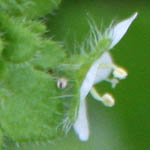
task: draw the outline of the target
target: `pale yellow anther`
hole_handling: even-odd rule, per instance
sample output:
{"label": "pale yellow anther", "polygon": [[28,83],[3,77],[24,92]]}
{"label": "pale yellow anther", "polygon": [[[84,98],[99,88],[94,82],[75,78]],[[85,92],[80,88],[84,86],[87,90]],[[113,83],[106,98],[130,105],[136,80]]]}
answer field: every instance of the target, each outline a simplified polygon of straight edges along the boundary
{"label": "pale yellow anther", "polygon": [[103,102],[105,106],[110,107],[114,106],[115,102],[114,98],[109,94],[107,93],[102,96]]}
{"label": "pale yellow anther", "polygon": [[125,79],[126,78],[128,74],[127,74],[126,70],[120,67],[115,67],[114,71],[113,72],[113,76],[116,78],[121,79]]}
{"label": "pale yellow anther", "polygon": [[115,102],[114,98],[109,94],[107,93],[102,96],[100,96],[100,94],[96,91],[97,90],[93,87],[91,91],[91,94],[93,97],[94,98],[97,100],[102,102],[105,106],[110,107],[114,106]]}

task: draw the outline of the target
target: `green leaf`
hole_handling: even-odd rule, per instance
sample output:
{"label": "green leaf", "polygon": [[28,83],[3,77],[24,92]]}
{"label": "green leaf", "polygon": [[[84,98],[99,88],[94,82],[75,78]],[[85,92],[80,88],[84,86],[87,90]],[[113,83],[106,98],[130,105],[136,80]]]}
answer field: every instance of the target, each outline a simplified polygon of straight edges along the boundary
{"label": "green leaf", "polygon": [[53,69],[57,67],[62,63],[64,58],[65,58],[65,54],[63,49],[58,45],[59,44],[55,42],[50,40],[46,40],[42,42],[42,47],[31,61],[34,66],[38,68],[45,69],[43,70]]}
{"label": "green leaf", "polygon": [[4,44],[1,38],[0,41],[0,56],[4,47]]}
{"label": "green leaf", "polygon": [[57,98],[58,94],[60,97],[58,90],[56,86],[56,81],[49,75],[42,72],[33,70],[33,68],[27,65],[8,65],[9,71],[5,80],[1,83],[0,94],[0,110],[1,126],[5,134],[9,136],[14,140],[18,142],[37,141],[44,141],[51,140],[58,134],[59,134],[58,130],[64,118],[64,114],[63,101]]}
{"label": "green leaf", "polygon": [[7,78],[8,70],[7,65],[1,58],[0,61],[0,81],[2,81]]}
{"label": "green leaf", "polygon": [[29,18],[37,18],[42,17],[50,13],[52,13],[52,11],[56,8],[57,8],[61,1],[62,0],[35,0],[37,1],[33,0],[18,0],[20,1],[16,0],[0,0],[0,9],[2,12],[6,12],[10,15],[17,16],[23,16]]}
{"label": "green leaf", "polygon": [[35,33],[24,27],[22,23],[18,20],[14,18],[10,18],[5,14],[2,13],[0,16],[0,31],[5,34],[3,34],[3,38],[5,42],[5,46],[3,52],[3,54],[4,58],[15,63],[18,63],[26,61],[33,57],[33,56],[38,49],[41,45],[40,41],[40,37]]}
{"label": "green leaf", "polygon": [[45,34],[46,32],[46,26],[43,22],[42,24],[42,21],[35,20],[37,21],[33,20],[24,20],[24,18],[18,18],[21,20],[19,20],[25,28],[27,28],[31,31],[39,35]]}
{"label": "green leaf", "polygon": [[[1,62],[5,64],[2,69],[5,73],[5,77],[0,83],[1,84],[0,89],[0,121],[1,127],[5,135],[9,137],[14,141],[19,143],[34,142],[47,142],[52,140],[63,135],[63,131],[68,131],[73,124],[75,120],[76,115],[79,102],[79,95],[80,97],[79,88],[79,83],[76,77],[75,70],[69,71],[65,70],[61,71],[56,69],[53,75],[45,72],[37,70],[29,64],[10,64],[3,61]],[[57,87],[57,80],[61,77],[66,77],[68,80],[68,84],[66,88],[62,89]]]}

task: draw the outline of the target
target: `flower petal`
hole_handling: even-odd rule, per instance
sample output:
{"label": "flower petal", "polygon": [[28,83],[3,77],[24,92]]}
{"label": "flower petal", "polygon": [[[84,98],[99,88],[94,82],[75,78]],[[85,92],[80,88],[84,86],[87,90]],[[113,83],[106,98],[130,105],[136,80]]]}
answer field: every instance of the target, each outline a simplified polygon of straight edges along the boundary
{"label": "flower petal", "polygon": [[112,68],[110,67],[104,67],[106,68],[102,67],[101,69],[100,65],[107,64],[113,64],[113,61],[111,56],[108,52],[104,52],[106,53],[102,53],[104,54],[100,57],[98,63],[99,61],[99,65],[96,75],[94,82],[94,84],[96,84],[108,78],[108,77],[112,71]]}
{"label": "flower petal", "polygon": [[86,100],[82,100],[81,102],[80,100],[80,105],[78,115],[78,119],[76,121],[74,125],[74,129],[77,134],[79,137],[81,141],[87,141],[89,136],[89,130],[88,123],[86,106]]}
{"label": "flower petal", "polygon": [[112,43],[110,47],[111,50],[119,41],[120,41],[127,31],[129,27],[136,17],[137,17],[138,13],[135,13],[134,15],[127,19],[119,23],[112,28],[109,33],[108,37],[111,39],[112,39]]}
{"label": "flower petal", "polygon": [[84,100],[90,91],[94,83],[95,77],[96,79],[96,74],[98,70],[99,64],[99,60],[96,60],[95,62],[91,67],[87,73],[85,78],[81,86],[80,91],[80,101]]}

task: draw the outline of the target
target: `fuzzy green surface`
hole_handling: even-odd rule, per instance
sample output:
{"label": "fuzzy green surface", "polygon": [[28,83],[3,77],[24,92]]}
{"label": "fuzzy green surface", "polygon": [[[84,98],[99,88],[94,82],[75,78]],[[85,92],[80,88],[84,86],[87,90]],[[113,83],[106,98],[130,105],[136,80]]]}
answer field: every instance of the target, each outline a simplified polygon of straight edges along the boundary
{"label": "fuzzy green surface", "polygon": [[59,45],[59,44],[53,41],[49,40],[44,40],[43,42],[42,40],[42,45],[40,49],[40,51],[38,51],[31,61],[35,67],[36,67],[47,70],[49,69],[53,69],[57,67],[62,63],[63,63],[63,62],[65,55],[64,51],[63,50]]}
{"label": "fuzzy green surface", "polygon": [[52,13],[53,10],[57,8],[61,1],[61,0],[30,0],[0,0],[0,11],[5,12],[6,12],[10,15],[19,16],[24,16],[28,18],[37,18],[42,17],[47,14]]}
{"label": "fuzzy green surface", "polygon": [[24,27],[21,22],[14,18],[10,18],[5,14],[2,13],[0,16],[0,30],[3,34],[4,33],[2,37],[6,43],[4,48],[3,55],[6,59],[15,63],[18,63],[23,62],[30,59],[35,53],[37,51],[41,44],[40,41],[40,37],[36,34],[31,31],[27,28]]}
{"label": "fuzzy green surface", "polygon": [[0,55],[1,55],[4,45],[3,41],[2,40],[1,38],[0,41]]}
{"label": "fuzzy green surface", "polygon": [[9,71],[5,79],[2,84],[0,92],[1,100],[1,111],[0,109],[1,126],[5,134],[9,136],[14,140],[19,142],[20,141],[24,142],[29,141],[40,141],[52,139],[56,134],[57,130],[57,126],[62,122],[63,118],[63,108],[60,100],[54,100],[50,97],[54,97],[58,95],[55,81],[53,80],[51,76],[44,73],[33,70],[30,66],[26,65],[17,66],[15,65],[8,65]]}

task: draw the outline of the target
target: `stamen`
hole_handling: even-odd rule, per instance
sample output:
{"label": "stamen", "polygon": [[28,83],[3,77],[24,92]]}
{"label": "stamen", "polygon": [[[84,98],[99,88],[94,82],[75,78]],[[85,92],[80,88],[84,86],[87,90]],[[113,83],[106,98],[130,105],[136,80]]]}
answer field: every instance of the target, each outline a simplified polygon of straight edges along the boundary
{"label": "stamen", "polygon": [[114,98],[109,94],[107,93],[102,96],[103,102],[105,106],[110,107],[114,106],[115,102]]}
{"label": "stamen", "polygon": [[117,78],[121,80],[126,78],[127,76],[128,75],[126,70],[120,67],[119,67],[116,65],[112,63],[102,63],[104,64],[100,64],[99,67],[101,69],[110,69],[108,68],[112,69],[111,68],[113,69],[113,75],[116,79]]}
{"label": "stamen", "polygon": [[125,69],[122,68],[117,66],[114,66],[113,76],[116,78],[121,79],[125,79],[127,76],[128,75]]}
{"label": "stamen", "polygon": [[119,80],[115,78],[111,78],[113,79],[108,79],[104,80],[112,84],[112,88],[115,88],[116,86],[119,82]]}
{"label": "stamen", "polygon": [[91,92],[91,94],[93,97],[94,98],[97,100],[102,102],[105,106],[110,107],[114,106],[115,102],[114,98],[109,94],[107,93],[105,94],[101,97],[99,93],[98,93],[94,87],[93,87],[90,92]]}
{"label": "stamen", "polygon": [[97,100],[98,101],[104,102],[103,101],[103,100],[99,93],[97,91],[95,87],[92,87],[91,91],[90,92],[93,98]]}

